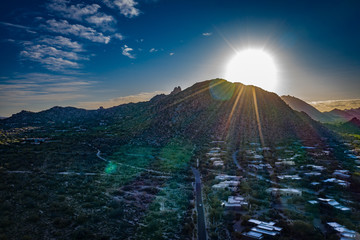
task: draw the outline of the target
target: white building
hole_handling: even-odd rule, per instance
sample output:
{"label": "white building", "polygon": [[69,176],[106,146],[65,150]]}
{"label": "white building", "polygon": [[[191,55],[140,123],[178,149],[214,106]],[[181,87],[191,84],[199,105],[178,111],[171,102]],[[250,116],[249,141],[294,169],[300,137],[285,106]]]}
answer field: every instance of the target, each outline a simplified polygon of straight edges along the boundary
{"label": "white building", "polygon": [[302,178],[300,177],[296,174],[297,175],[281,175],[277,177],[282,180],[284,179],[299,180]]}
{"label": "white building", "polygon": [[347,229],[347,228],[342,225],[339,224],[335,222],[329,222],[326,224],[330,227],[340,235],[340,239],[343,240],[356,240],[360,239],[360,237],[358,233],[352,230]]}
{"label": "white building", "polygon": [[322,181],[325,183],[335,183],[339,185],[344,187],[348,187],[350,186],[350,182],[347,182],[347,181],[334,178],[330,178]]}
{"label": "white building", "polygon": [[215,177],[216,180],[224,181],[227,180],[232,180],[237,181],[235,180],[239,180],[242,178],[239,176],[234,176],[222,174]]}
{"label": "white building", "polygon": [[306,176],[319,176],[322,174],[319,172],[308,172],[303,174]]}
{"label": "white building", "polygon": [[243,197],[239,196],[229,196],[227,201],[223,201],[221,205],[226,208],[241,208],[243,206],[247,206],[248,204]]}
{"label": "white building", "polygon": [[342,211],[350,211],[351,209],[340,204],[340,203],[333,199],[330,199],[318,198],[319,201],[335,208]]}
{"label": "white building", "polygon": [[229,180],[231,181],[224,181],[219,183],[212,186],[213,189],[223,189],[227,188],[233,191],[235,191],[236,190],[238,185],[239,185],[240,181],[233,181]]}
{"label": "white building", "polygon": [[224,162],[222,161],[214,161],[213,164],[213,166],[217,167],[221,167],[224,166]]}
{"label": "white building", "polygon": [[251,231],[244,233],[242,235],[249,238],[256,239],[262,239],[264,236],[265,235],[273,237],[277,235],[279,235],[282,230],[282,228],[274,226],[276,224],[273,222],[265,222],[253,219],[250,219],[249,221],[250,223],[254,223],[256,226],[252,228],[251,227]]}
{"label": "white building", "polygon": [[301,196],[302,194],[303,193],[299,190],[291,188],[270,188],[266,191],[269,192],[273,195],[290,196]]}
{"label": "white building", "polygon": [[275,161],[275,165],[279,166],[280,165],[287,165],[291,166],[295,165],[295,162],[290,160],[282,160],[284,161],[276,162]]}

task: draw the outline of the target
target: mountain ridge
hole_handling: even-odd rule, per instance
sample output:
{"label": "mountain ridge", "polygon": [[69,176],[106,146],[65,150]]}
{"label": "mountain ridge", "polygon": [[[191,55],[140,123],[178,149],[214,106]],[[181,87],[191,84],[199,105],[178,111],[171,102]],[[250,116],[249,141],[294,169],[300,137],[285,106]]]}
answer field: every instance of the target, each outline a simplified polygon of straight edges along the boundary
{"label": "mountain ridge", "polygon": [[328,112],[321,112],[314,107],[302,100],[293,96],[288,95],[284,96],[286,95],[280,97],[293,109],[297,111],[306,113],[308,115],[313,119],[317,121],[328,123],[337,122],[345,122],[350,121],[353,117],[360,119],[360,108],[353,109],[349,109],[341,110],[336,108]]}
{"label": "mountain ridge", "polygon": [[105,124],[115,131],[120,132],[123,136],[136,142],[140,141],[152,144],[158,144],[172,138],[180,137],[192,139],[196,141],[200,139],[216,138],[221,139],[231,139],[236,144],[252,141],[257,141],[263,144],[269,144],[275,141],[283,141],[290,138],[295,139],[305,139],[318,138],[327,130],[304,113],[296,112],[281,99],[276,93],[268,92],[255,86],[232,83],[222,79],[213,79],[196,83],[187,89],[182,90],[177,86],[172,93],[168,95],[161,94],[153,97],[150,101],[135,103],[124,104],[105,109],[91,110],[80,109],[73,107],[55,107],[36,113],[25,111],[15,114],[9,118],[0,121],[1,126],[7,128],[23,126],[61,126],[74,127],[81,125],[90,128]]}

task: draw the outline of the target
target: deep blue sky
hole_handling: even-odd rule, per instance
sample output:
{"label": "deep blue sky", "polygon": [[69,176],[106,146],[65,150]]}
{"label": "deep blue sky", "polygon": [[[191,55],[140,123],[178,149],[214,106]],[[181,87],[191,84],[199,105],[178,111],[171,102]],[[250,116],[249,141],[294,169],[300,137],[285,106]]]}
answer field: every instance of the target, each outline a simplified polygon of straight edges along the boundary
{"label": "deep blue sky", "polygon": [[159,92],[170,92],[175,86],[188,87],[197,82],[218,77],[224,77],[226,65],[235,53],[234,49],[261,48],[273,55],[280,72],[276,93],[294,95],[306,100],[349,99],[360,98],[360,1],[251,1],[229,0],[106,0],[84,1],[67,0],[45,1],[12,0],[4,2],[0,10],[0,116],[8,116],[23,109],[37,111],[56,105],[87,107],[109,106],[138,99],[145,99]]}

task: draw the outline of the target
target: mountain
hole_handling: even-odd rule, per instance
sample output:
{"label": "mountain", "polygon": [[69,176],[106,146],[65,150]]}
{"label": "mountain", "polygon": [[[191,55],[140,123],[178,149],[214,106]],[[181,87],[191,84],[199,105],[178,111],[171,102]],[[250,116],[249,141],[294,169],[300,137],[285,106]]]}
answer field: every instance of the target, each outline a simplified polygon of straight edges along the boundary
{"label": "mountain", "polygon": [[0,121],[2,128],[25,126],[48,126],[75,127],[79,125],[89,128],[96,127],[105,122],[110,130],[117,133],[127,141],[140,142],[145,142],[149,144],[161,144],[171,139],[180,137],[197,141],[206,141],[210,138],[229,139],[238,144],[253,141],[263,142],[263,144],[271,144],[288,139],[312,140],[319,139],[326,130],[318,123],[305,114],[294,111],[277,95],[254,86],[249,86],[238,83],[231,83],[221,79],[215,79],[197,83],[183,91],[178,87],[169,95],[157,95],[147,102],[125,104],[107,109],[89,110],[67,107],[56,107],[37,113],[23,111],[8,118]]}
{"label": "mountain", "polygon": [[360,119],[360,108],[354,109],[347,109],[343,110],[337,109],[333,109],[332,111],[326,112],[321,112],[309,104],[302,100],[298,98],[291,96],[281,96],[282,100],[283,100],[293,109],[300,112],[304,112],[308,115],[313,119],[317,121],[330,123],[333,122],[344,122],[349,121],[355,117],[356,118]]}
{"label": "mountain", "polygon": [[350,121],[350,120],[355,117],[350,113],[347,112],[347,110],[333,109],[333,110],[328,112],[324,112],[324,115],[332,119],[332,121],[337,122],[341,122]]}
{"label": "mountain", "polygon": [[322,122],[329,122],[333,121],[331,117],[324,114],[309,104],[302,100],[298,98],[291,96],[287,95],[289,96],[281,96],[282,100],[284,101],[293,109],[300,112],[304,112],[309,115],[312,119]]}
{"label": "mountain", "polygon": [[352,119],[348,122],[347,123],[353,126],[358,128],[359,130],[360,128],[360,120],[358,118],[354,118]]}
{"label": "mountain", "polygon": [[355,108],[357,109],[351,109],[343,110],[346,112],[350,114],[355,117],[355,118],[360,119],[360,108]]}
{"label": "mountain", "polygon": [[344,122],[349,121],[354,118],[356,118],[360,119],[360,108],[356,108],[358,109],[349,109],[351,110],[345,109],[346,110],[335,109],[331,111],[327,112],[324,112],[324,116],[325,115],[333,120],[333,121],[338,122]]}
{"label": "mountain", "polygon": [[342,123],[332,124],[328,124],[328,127],[333,130],[341,133],[352,134],[360,134],[360,121],[359,119],[354,117],[349,121]]}

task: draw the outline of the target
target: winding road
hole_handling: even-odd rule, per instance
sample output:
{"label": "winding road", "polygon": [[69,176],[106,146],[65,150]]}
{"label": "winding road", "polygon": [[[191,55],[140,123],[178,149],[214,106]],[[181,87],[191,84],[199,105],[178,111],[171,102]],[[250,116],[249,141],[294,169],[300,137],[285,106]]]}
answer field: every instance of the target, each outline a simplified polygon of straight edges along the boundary
{"label": "winding road", "polygon": [[196,205],[198,217],[197,221],[198,233],[198,240],[207,240],[207,236],[205,219],[205,215],[202,198],[201,185],[201,180],[200,173],[197,169],[193,168],[192,169],[193,173],[195,177],[195,183],[196,201]]}

